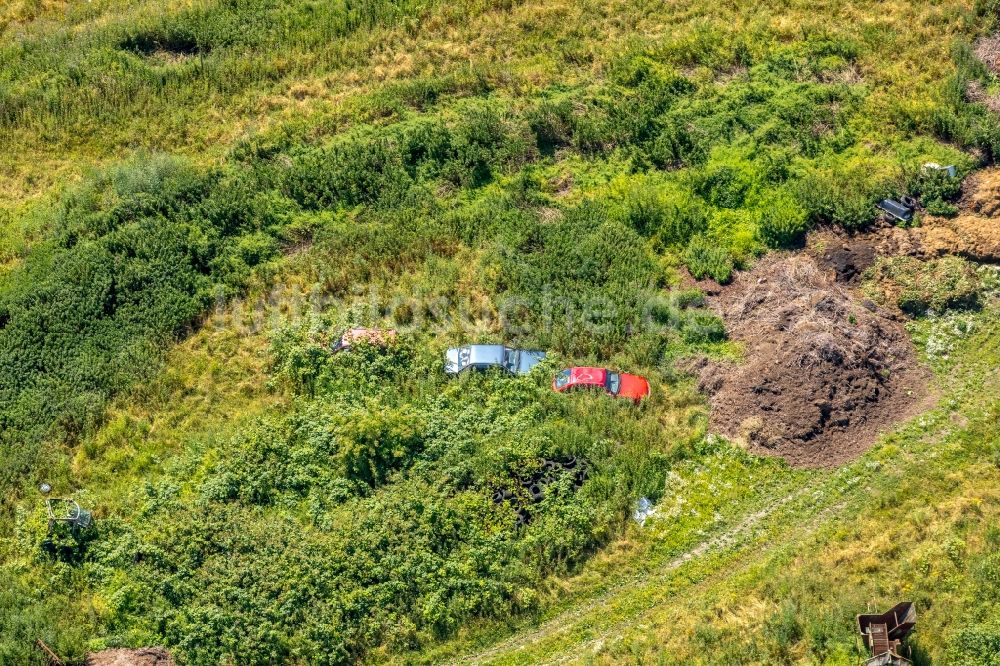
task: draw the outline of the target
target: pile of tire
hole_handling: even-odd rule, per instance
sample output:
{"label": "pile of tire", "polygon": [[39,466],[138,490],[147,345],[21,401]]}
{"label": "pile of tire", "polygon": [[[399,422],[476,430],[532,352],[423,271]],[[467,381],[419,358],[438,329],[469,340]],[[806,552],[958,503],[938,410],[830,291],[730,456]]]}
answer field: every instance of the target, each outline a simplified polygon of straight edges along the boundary
{"label": "pile of tire", "polygon": [[529,506],[540,502],[545,498],[546,487],[558,479],[571,475],[573,488],[578,489],[586,481],[588,473],[588,463],[584,460],[571,455],[570,457],[555,459],[544,458],[539,460],[539,469],[529,477],[517,479],[524,491],[518,492],[505,488],[494,492],[492,498],[495,503],[509,503],[514,507],[517,517],[516,526],[520,527],[530,522],[531,516]]}

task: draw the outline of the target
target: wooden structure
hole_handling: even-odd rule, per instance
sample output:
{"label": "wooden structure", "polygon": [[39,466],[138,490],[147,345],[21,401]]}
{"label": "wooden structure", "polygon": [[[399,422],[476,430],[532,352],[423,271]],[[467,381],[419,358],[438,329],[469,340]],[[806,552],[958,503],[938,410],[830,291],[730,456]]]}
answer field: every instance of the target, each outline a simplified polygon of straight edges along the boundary
{"label": "wooden structure", "polygon": [[865,614],[857,616],[858,629],[866,646],[872,655],[864,662],[865,666],[910,666],[912,662],[900,654],[904,650],[903,641],[914,628],[916,620],[916,610],[913,602],[901,602],[885,613],[879,614]]}

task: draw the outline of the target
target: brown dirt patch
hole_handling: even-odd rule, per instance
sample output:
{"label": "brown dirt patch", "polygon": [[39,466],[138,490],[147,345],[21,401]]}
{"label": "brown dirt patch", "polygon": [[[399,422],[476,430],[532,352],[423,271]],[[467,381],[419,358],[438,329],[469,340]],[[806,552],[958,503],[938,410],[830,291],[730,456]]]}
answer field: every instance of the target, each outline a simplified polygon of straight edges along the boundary
{"label": "brown dirt patch", "polygon": [[974,52],[978,59],[989,69],[995,74],[1000,75],[1000,34],[990,36],[981,38],[975,44]]}
{"label": "brown dirt patch", "polygon": [[958,203],[959,213],[955,218],[936,217],[924,214],[921,218],[921,226],[916,228],[899,228],[884,222],[860,232],[849,232],[836,228],[824,228],[810,233],[807,242],[807,251],[816,261],[820,268],[839,282],[854,286],[860,283],[862,274],[878,257],[903,255],[926,259],[952,255],[987,263],[1000,263],[1000,167],[976,172],[967,177],[963,185],[963,193]]}
{"label": "brown dirt patch", "polygon": [[995,263],[1000,262],[1000,169],[995,168],[981,171],[969,176],[963,186],[963,196],[959,203],[960,214],[954,218],[925,217],[920,228],[912,230],[927,256],[958,255],[977,261]]}
{"label": "brown dirt patch", "polygon": [[705,363],[700,369],[700,385],[711,397],[710,429],[742,443],[755,453],[780,456],[795,466],[821,467],[842,464],[869,449],[881,431],[929,406],[929,372],[920,363],[904,327],[870,302],[858,303],[846,288],[837,283],[837,271],[826,270],[809,254],[777,254],[761,260],[752,271],[741,273],[713,299],[713,305],[726,321],[731,337],[746,344],[747,360],[743,363]]}
{"label": "brown dirt patch", "polygon": [[111,649],[89,654],[85,661],[85,666],[174,666],[175,663],[170,654],[164,648],[155,647],[151,648],[129,649]]}
{"label": "brown dirt patch", "polygon": [[837,227],[825,227],[809,233],[806,250],[826,276],[839,283],[855,286],[860,284],[865,271],[873,265],[879,257],[906,255],[920,257],[926,255],[923,246],[913,229],[900,228],[882,221],[873,227],[859,232],[849,232]]}

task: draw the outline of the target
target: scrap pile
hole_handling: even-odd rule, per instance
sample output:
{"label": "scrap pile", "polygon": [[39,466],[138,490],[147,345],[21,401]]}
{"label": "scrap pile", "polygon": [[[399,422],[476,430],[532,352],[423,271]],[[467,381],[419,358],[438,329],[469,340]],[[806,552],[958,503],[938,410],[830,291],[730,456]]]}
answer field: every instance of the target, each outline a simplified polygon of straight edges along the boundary
{"label": "scrap pile", "polygon": [[530,521],[531,514],[528,508],[531,504],[537,504],[544,499],[547,487],[559,480],[569,476],[574,489],[581,487],[587,478],[588,468],[586,461],[571,456],[563,459],[541,459],[539,469],[529,477],[518,479],[520,489],[512,490],[505,488],[497,490],[493,495],[493,501],[498,504],[507,503],[513,507],[517,515],[517,526],[521,526]]}

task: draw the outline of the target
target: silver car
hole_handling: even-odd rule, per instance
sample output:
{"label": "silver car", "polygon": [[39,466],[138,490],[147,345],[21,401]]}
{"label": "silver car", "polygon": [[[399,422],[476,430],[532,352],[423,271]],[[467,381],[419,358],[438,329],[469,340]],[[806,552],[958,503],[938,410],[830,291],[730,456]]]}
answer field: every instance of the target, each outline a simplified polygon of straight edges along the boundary
{"label": "silver car", "polygon": [[483,371],[493,368],[500,368],[512,374],[526,374],[546,356],[545,352],[523,350],[508,348],[502,345],[486,345],[478,344],[448,349],[446,353],[446,361],[445,370],[448,374],[457,375],[466,371]]}

